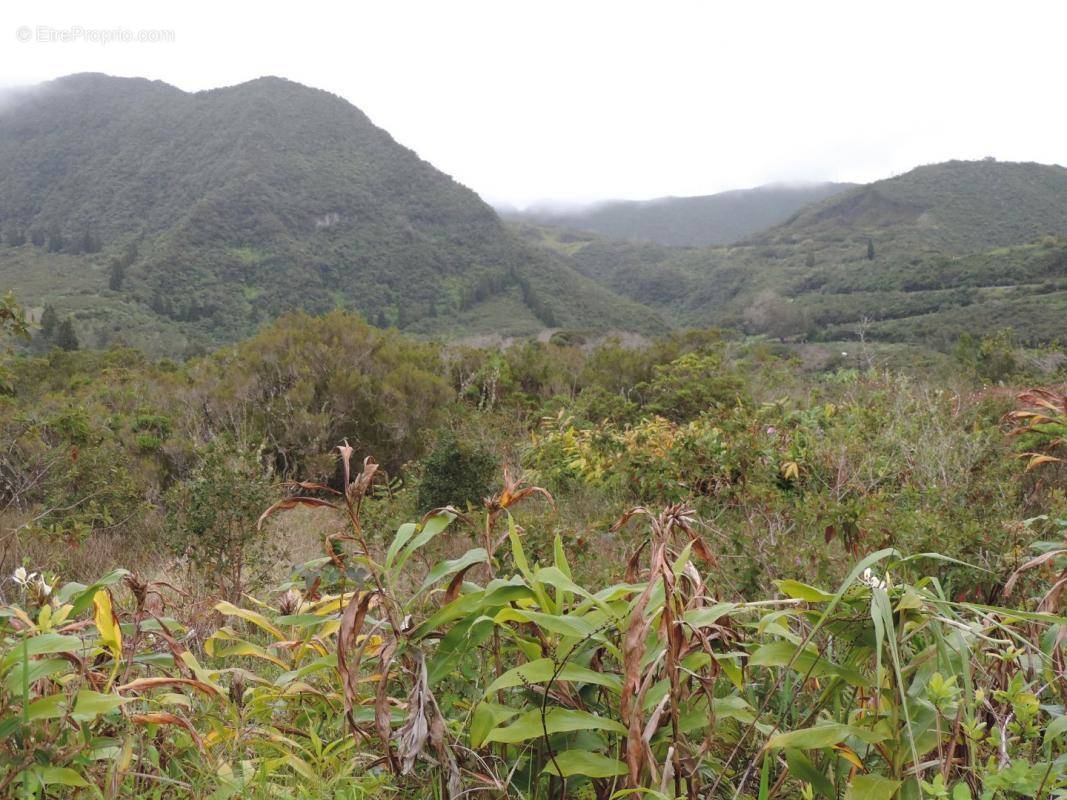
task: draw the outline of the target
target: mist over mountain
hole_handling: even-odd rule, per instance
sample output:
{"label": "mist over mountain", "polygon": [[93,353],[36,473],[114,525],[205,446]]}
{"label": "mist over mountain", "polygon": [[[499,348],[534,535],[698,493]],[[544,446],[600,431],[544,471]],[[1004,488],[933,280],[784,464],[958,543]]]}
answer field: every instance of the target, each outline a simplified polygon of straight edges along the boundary
{"label": "mist over mountain", "polygon": [[985,161],[934,164],[850,190],[803,208],[783,223],[727,247],[682,248],[609,239],[593,234],[526,225],[517,228],[528,240],[566,253],[577,270],[613,290],[667,314],[676,325],[724,325],[780,337],[835,340],[863,337],[950,347],[962,334],[981,335],[1002,328],[1012,328],[1021,341],[1036,344],[1061,340],[1067,315],[1067,170],[1057,165]]}
{"label": "mist over mountain", "polygon": [[13,289],[34,314],[49,305],[71,320],[85,345],[133,344],[151,353],[179,355],[236,341],[289,310],[353,309],[378,326],[437,336],[528,336],[556,328],[595,334],[611,331],[654,333],[672,327],[715,325],[810,339],[869,337],[947,342],[971,329],[1011,325],[1029,342],[1061,337],[1067,294],[1067,170],[1059,166],[983,161],[928,165],[873,184],[778,185],[701,197],[610,203],[583,210],[507,212],[507,224],[474,193],[400,145],[345,99],[276,77],[219,89],[191,94],[157,81],[79,74],[10,94],[0,116],[0,286]]}
{"label": "mist over mountain", "polygon": [[771,184],[749,189],[729,191],[705,196],[683,197],[666,197],[643,201],[612,200],[581,206],[560,207],[547,204],[521,210],[498,206],[498,211],[505,219],[597,233],[612,238],[681,246],[699,246],[731,243],[784,221],[804,206],[832,197],[856,185],[847,183],[816,183],[812,184]]}
{"label": "mist over mountain", "polygon": [[76,315],[79,328],[98,344],[121,338],[160,352],[180,352],[187,345],[211,346],[243,337],[267,319],[297,308],[319,313],[339,306],[361,312],[369,321],[416,331],[531,333],[546,327],[651,329],[647,311],[613,296],[555,259],[518,241],[479,197],[402,146],[343,98],[275,77],[192,94],[157,81],[80,73],[17,94],[0,112],[0,229],[8,246],[0,251],[0,280],[32,305],[54,304]]}

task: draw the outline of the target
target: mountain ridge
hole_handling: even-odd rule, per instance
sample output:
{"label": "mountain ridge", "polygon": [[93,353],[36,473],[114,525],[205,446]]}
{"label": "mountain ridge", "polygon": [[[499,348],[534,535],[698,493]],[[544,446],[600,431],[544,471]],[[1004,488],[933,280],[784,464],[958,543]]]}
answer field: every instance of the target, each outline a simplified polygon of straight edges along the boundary
{"label": "mountain ridge", "polygon": [[732,245],[702,248],[671,248],[653,244],[635,244],[547,228],[526,228],[522,235],[567,252],[575,268],[621,294],[672,316],[678,325],[722,325],[779,336],[833,340],[863,337],[951,346],[957,337],[1011,326],[1023,342],[1039,344],[1061,340],[1067,311],[1067,171],[1060,165],[987,161],[944,161],[853,189],[801,209],[781,224]]}
{"label": "mountain ridge", "polygon": [[851,183],[812,182],[808,183],[771,183],[747,189],[730,190],[709,195],[678,197],[669,196],[638,201],[624,200],[606,200],[569,209],[534,206],[522,211],[497,208],[503,219],[591,232],[612,238],[643,241],[672,246],[703,246],[732,243],[784,221],[803,207],[858,186]]}
{"label": "mountain ridge", "polygon": [[[142,333],[186,338],[174,350],[188,345],[210,347],[247,336],[264,320],[298,308],[317,314],[339,306],[362,313],[370,321],[425,333],[447,328],[455,317],[497,297],[518,295],[520,310],[493,321],[506,334],[559,326],[650,331],[663,328],[644,308],[592,285],[568,266],[519,242],[477,195],[400,144],[342,97],[277,77],[265,77],[227,87],[190,93],[157,81],[81,73],[30,89],[0,110],[0,226],[6,242],[30,242],[0,253],[0,278],[33,303],[50,302],[64,307],[95,342],[105,343],[111,334]],[[59,275],[48,261],[47,252],[71,254],[80,266]],[[116,260],[123,261],[121,281],[108,281]],[[106,320],[105,307],[124,320],[117,326]]]}

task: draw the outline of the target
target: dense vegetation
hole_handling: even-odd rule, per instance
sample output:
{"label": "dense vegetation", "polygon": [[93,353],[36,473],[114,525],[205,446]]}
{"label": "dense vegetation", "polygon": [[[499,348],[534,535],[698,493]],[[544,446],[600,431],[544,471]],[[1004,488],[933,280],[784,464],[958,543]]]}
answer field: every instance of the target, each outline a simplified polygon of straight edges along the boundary
{"label": "dense vegetation", "polygon": [[[438,337],[531,336],[550,329],[586,337],[609,331],[656,335],[675,327],[719,325],[790,340],[919,342],[949,351],[960,336],[1011,327],[1022,345],[1058,342],[1067,305],[1067,170],[1056,166],[979,161],[930,165],[866,186],[771,187],[699,198],[675,198],[644,204],[611,204],[576,219],[527,215],[506,226],[478,196],[421,160],[339,97],[273,77],[194,95],[157,82],[76,74],[24,92],[0,111],[0,285],[17,290],[35,327],[30,351],[132,345],[152,355],[187,358],[242,339],[287,312],[348,310],[379,327]],[[565,227],[536,227],[529,219]]]}
{"label": "dense vegetation", "polygon": [[498,332],[524,335],[555,326],[655,331],[647,311],[598,287],[562,263],[517,241],[478,196],[418,158],[341,98],[280,79],[266,78],[219,90],[188,94],[160,82],[88,74],[69,76],[25,92],[0,112],[0,281],[38,310],[49,304],[73,319],[78,337],[91,347],[123,342],[160,355],[180,356],[243,338],[271,319],[293,310],[323,313],[335,308],[354,310],[378,325],[423,331],[458,328],[467,333]]}
{"label": "dense vegetation", "polygon": [[[1062,661],[1065,474],[1067,403],[1058,391],[1017,394],[1010,386],[1063,382],[1058,362],[1019,351],[1005,335],[961,343],[952,357],[870,344],[851,354],[698,330],[631,347],[614,340],[525,342],[501,349],[417,342],[336,311],[324,317],[289,316],[235,347],[180,364],[121,349],[8,356],[0,408],[0,572],[0,764],[0,795],[50,797],[458,797],[469,791],[500,797],[705,797],[937,798],[1055,796],[1067,787]],[[18,336],[27,326],[10,298],[0,322]]]}
{"label": "dense vegetation", "polygon": [[681,248],[607,240],[593,235],[526,226],[517,229],[527,240],[566,255],[577,270],[614,291],[650,306],[678,324],[724,325],[784,338],[835,341],[863,338],[920,343],[950,349],[958,337],[1012,326],[1019,341],[1037,345],[1061,340],[1067,300],[1067,170],[1057,166],[980,161],[932,165],[846,192],[801,210],[790,221],[725,248]]}
{"label": "dense vegetation", "polygon": [[[1063,677],[1067,561],[1067,360],[1057,346],[1067,305],[1067,170],[1037,165],[953,161],[841,193],[728,247],[677,247],[520,223],[504,226],[478,198],[401,147],[342,99],[273,78],[191,96],[162,84],[83,74],[25,93],[0,116],[0,284],[18,289],[0,302],[0,797],[71,798],[546,798],[772,798],[906,800],[1067,796],[1067,684]],[[459,334],[536,334],[552,334],[485,346]]]}
{"label": "dense vegetation", "polygon": [[661,198],[645,201],[608,201],[566,210],[532,207],[521,212],[501,207],[500,212],[505,219],[572,230],[593,232],[614,239],[652,242],[665,245],[694,246],[731,244],[784,222],[806,206],[826,199],[853,187],[844,183],[820,183],[811,185],[771,184],[750,189],[729,191],[707,196]]}

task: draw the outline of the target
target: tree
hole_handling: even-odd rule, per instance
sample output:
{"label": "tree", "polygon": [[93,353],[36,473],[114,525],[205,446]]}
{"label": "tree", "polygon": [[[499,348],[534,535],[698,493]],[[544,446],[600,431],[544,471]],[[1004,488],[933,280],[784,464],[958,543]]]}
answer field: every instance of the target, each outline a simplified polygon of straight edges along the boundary
{"label": "tree", "polygon": [[51,339],[55,333],[58,322],[58,317],[53,306],[47,304],[42,313],[40,321],[42,335],[47,339]]}
{"label": "tree", "polygon": [[80,345],[74,326],[70,318],[66,317],[56,328],[55,344],[64,351],[73,351],[79,349]]}
{"label": "tree", "polygon": [[32,228],[30,234],[30,239],[32,244],[37,247],[41,247],[45,245],[46,241],[46,235],[44,231],[39,228]]}
{"label": "tree", "polygon": [[806,266],[809,268],[813,268],[816,263],[815,254],[812,252],[808,252],[806,259]]}
{"label": "tree", "polygon": [[1016,347],[1010,329],[1002,329],[979,338],[965,332],[957,342],[953,352],[956,360],[973,372],[976,378],[985,383],[1003,384],[1019,371],[1019,364],[1016,355]]}
{"label": "tree", "polygon": [[110,263],[109,277],[108,286],[113,291],[121,291],[126,272],[126,267],[122,260],[117,258],[113,258]]}
{"label": "tree", "polygon": [[90,227],[86,226],[80,239],[78,245],[78,251],[86,253],[97,253],[101,248],[100,243]]}
{"label": "tree", "polygon": [[409,461],[420,456],[426,444],[423,432],[434,425],[451,397],[437,346],[413,341],[392,331],[382,331],[345,312],[334,311],[320,318],[299,313],[284,317],[236,347],[234,351],[204,367],[215,373],[216,388],[208,402],[210,413],[234,420],[234,434],[261,436],[268,443],[279,474],[288,477],[296,474],[319,480],[337,478],[338,464],[329,452],[344,439],[359,445],[357,456],[376,455],[384,469],[394,473]]}
{"label": "tree", "polygon": [[875,250],[872,239],[868,238],[867,247],[867,256],[868,260],[874,260],[875,256]]}
{"label": "tree", "polygon": [[59,252],[63,250],[65,245],[65,240],[61,231],[58,226],[52,226],[48,233],[47,242],[47,247],[50,252]]}

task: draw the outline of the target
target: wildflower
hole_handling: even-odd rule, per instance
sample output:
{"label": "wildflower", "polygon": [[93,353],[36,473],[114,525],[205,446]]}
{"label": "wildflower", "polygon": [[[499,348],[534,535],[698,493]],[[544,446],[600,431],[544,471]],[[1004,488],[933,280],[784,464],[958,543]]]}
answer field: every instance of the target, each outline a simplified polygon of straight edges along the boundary
{"label": "wildflower", "polygon": [[12,576],[14,581],[23,587],[25,587],[38,576],[36,572],[27,573],[27,570],[21,566],[16,568]]}
{"label": "wildflower", "polygon": [[52,586],[44,579],[43,575],[37,575],[37,589],[41,596],[47,598],[52,593]]}
{"label": "wildflower", "polygon": [[870,568],[866,568],[860,578],[860,582],[871,588],[876,588],[887,589],[888,585],[887,581],[879,578]]}
{"label": "wildflower", "polygon": [[775,435],[777,431],[775,426],[769,426],[766,430],[767,435],[771,436]]}

